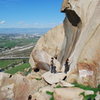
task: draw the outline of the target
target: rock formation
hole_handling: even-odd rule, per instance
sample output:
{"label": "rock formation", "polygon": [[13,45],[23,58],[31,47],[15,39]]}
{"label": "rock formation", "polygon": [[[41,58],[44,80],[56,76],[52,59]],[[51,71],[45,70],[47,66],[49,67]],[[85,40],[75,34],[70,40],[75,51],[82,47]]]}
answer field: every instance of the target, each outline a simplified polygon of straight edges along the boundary
{"label": "rock formation", "polygon": [[47,85],[44,81],[41,80],[39,81],[35,79],[39,77],[39,74],[37,73],[33,75],[33,74],[30,75],[26,77],[19,74],[16,74],[11,77],[10,76],[9,74],[4,73],[0,73],[0,100],[28,100],[29,95],[34,95],[32,94],[38,90],[38,89],[43,87]]}
{"label": "rock formation", "polygon": [[[100,84],[100,45],[100,12],[100,0],[87,0],[89,1],[83,0],[78,1],[74,0],[64,0],[63,5],[61,11],[65,13],[68,18],[69,21],[73,26],[78,27],[77,35],[75,36],[79,39],[74,40],[73,38],[74,43],[75,43],[72,49],[73,52],[70,53],[69,58],[70,69],[67,76],[68,76],[68,80],[69,82],[76,81],[82,84],[89,85],[95,87],[99,84]],[[65,34],[70,34],[66,31],[68,26],[66,25],[67,23],[65,19],[64,24]],[[66,54],[65,56],[68,54],[66,53],[68,52],[63,53]],[[78,35],[79,37],[76,36]],[[75,34],[74,32],[73,34]],[[75,79],[74,77],[75,75]]]}
{"label": "rock formation", "polygon": [[100,84],[100,59],[100,32],[99,34],[100,30],[100,0],[87,0],[89,1],[83,0],[85,1],[81,0],[64,0],[62,6],[61,12],[65,13],[66,16],[64,20],[63,26],[61,25],[55,28],[50,31],[39,40],[31,55],[30,64],[31,62],[32,67],[36,67],[44,69],[49,70],[50,62],[50,58],[56,56],[57,56],[57,59],[55,63],[57,68],[58,68],[58,71],[64,69],[64,66],[67,59],[68,59],[69,70],[67,74],[67,78],[68,82],[77,82],[85,85],[89,85],[93,87],[99,86],[97,85]]}
{"label": "rock formation", "polygon": [[[61,12],[65,13],[65,18],[63,24],[56,27],[51,30],[41,37],[37,43],[30,56],[30,61],[29,61],[33,69],[31,73],[26,76],[19,74],[12,75],[4,73],[0,73],[0,100],[84,100],[84,97],[88,97],[87,100],[93,99],[98,100],[100,100],[100,86],[98,86],[100,83],[100,0],[64,0],[62,6]],[[92,87],[87,87],[83,85],[87,85]],[[67,71],[69,72],[65,73],[63,73]],[[93,87],[97,87],[98,88],[93,88]],[[76,82],[73,84],[71,83]]]}
{"label": "rock formation", "polygon": [[[65,33],[64,35],[64,29],[62,24],[52,29],[40,38],[32,52],[30,56],[30,61],[29,61],[32,67],[32,68],[36,68],[37,67],[42,69],[49,70],[51,59],[53,57],[57,58],[60,52],[61,52],[62,45],[64,38]],[[59,70],[60,66],[60,64],[55,58],[55,66],[57,66],[57,70]]]}

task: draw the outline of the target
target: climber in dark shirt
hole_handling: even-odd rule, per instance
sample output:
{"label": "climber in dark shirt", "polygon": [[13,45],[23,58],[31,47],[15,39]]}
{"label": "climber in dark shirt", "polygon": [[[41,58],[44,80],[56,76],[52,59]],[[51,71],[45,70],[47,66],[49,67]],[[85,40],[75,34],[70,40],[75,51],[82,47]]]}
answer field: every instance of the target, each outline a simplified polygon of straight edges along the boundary
{"label": "climber in dark shirt", "polygon": [[53,73],[56,73],[56,66],[53,66]]}
{"label": "climber in dark shirt", "polygon": [[51,73],[56,73],[56,66],[54,66],[54,58],[52,56],[51,61],[50,69]]}
{"label": "climber in dark shirt", "polygon": [[63,72],[67,73],[69,70],[68,58],[65,63],[65,71]]}

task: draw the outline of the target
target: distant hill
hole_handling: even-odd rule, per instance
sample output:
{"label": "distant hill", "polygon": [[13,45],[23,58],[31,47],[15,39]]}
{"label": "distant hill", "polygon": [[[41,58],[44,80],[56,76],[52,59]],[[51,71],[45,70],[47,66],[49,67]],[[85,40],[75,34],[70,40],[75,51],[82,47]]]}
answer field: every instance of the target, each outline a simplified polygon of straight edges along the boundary
{"label": "distant hill", "polygon": [[49,30],[51,29],[49,28],[0,28],[0,34],[9,34],[18,33],[22,34],[27,33],[31,34],[36,33],[41,33],[41,34],[45,33]]}

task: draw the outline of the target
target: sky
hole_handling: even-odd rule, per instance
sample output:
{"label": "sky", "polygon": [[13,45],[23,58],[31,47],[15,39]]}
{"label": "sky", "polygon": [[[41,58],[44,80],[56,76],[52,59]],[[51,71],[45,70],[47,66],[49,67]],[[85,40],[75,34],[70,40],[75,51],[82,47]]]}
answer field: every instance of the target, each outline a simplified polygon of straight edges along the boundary
{"label": "sky", "polygon": [[60,12],[61,7],[62,3],[63,0],[0,0],[0,28],[51,28],[63,22],[64,16],[64,14]]}

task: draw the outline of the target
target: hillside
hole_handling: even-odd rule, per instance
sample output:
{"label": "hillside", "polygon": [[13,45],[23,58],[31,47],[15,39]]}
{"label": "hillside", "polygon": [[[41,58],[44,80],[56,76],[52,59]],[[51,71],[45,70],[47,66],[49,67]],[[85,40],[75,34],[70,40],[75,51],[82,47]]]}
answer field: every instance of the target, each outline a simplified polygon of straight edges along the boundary
{"label": "hillside", "polygon": [[[27,73],[29,68],[29,70],[31,69],[29,63],[29,58],[30,54],[36,43],[40,37],[42,35],[36,34],[0,34],[0,72],[4,72],[12,74],[14,74],[18,72],[19,72],[23,73],[24,76],[24,71],[26,73]],[[24,70],[27,69],[27,71]]]}

